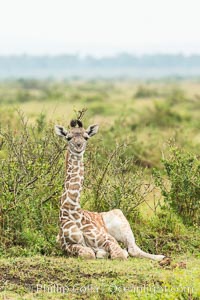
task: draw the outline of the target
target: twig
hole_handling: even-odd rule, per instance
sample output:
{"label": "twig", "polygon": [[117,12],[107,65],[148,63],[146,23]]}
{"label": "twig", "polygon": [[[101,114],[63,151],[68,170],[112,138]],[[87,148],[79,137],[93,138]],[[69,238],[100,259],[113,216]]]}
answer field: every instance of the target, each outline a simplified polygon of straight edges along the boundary
{"label": "twig", "polygon": [[43,200],[41,200],[41,204],[43,204],[50,200],[57,192],[58,191],[54,191],[50,196]]}
{"label": "twig", "polygon": [[77,120],[81,120],[80,121],[84,118],[83,117],[87,110],[87,108],[84,108],[78,111],[75,111],[75,112],[77,116]]}
{"label": "twig", "polygon": [[105,168],[99,181],[98,186],[96,193],[96,199],[98,199],[100,187],[102,183],[107,172],[108,168],[109,167],[112,160],[115,155],[120,147],[124,146],[122,145],[119,146],[112,152]]}

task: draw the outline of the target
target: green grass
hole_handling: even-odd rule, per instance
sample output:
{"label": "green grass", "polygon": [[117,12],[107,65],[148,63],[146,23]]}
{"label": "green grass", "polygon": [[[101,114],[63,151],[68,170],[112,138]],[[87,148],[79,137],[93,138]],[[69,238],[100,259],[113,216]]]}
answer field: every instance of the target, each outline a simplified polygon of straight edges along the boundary
{"label": "green grass", "polygon": [[[200,259],[189,254],[175,257],[170,266],[162,267],[156,262],[143,259],[130,258],[126,261],[96,260],[90,260],[86,261],[74,258],[33,256],[28,258],[12,258],[0,260],[0,282],[1,288],[0,299],[113,299],[199,299],[200,295],[200,280],[199,282],[200,271],[199,267]],[[186,263],[186,268],[176,267],[177,262],[182,262]]]}

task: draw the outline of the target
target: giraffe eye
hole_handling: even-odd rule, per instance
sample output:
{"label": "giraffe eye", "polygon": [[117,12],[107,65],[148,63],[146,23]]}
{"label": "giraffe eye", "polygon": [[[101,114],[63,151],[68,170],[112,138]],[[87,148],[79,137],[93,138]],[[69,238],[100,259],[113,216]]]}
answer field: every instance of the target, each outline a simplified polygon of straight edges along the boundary
{"label": "giraffe eye", "polygon": [[66,139],[69,141],[72,139],[71,135],[70,137],[69,135]]}
{"label": "giraffe eye", "polygon": [[85,137],[84,135],[84,139],[87,140],[90,138],[86,136]]}

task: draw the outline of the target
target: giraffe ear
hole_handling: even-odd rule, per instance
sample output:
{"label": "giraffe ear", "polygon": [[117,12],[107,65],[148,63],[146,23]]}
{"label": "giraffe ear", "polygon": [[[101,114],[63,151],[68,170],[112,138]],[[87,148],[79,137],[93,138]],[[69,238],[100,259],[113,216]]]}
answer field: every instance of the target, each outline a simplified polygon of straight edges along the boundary
{"label": "giraffe ear", "polygon": [[56,134],[62,137],[66,137],[67,133],[67,132],[64,127],[59,125],[55,125],[55,130]]}
{"label": "giraffe ear", "polygon": [[94,135],[98,132],[99,125],[91,125],[87,128],[86,132],[89,136],[90,137]]}

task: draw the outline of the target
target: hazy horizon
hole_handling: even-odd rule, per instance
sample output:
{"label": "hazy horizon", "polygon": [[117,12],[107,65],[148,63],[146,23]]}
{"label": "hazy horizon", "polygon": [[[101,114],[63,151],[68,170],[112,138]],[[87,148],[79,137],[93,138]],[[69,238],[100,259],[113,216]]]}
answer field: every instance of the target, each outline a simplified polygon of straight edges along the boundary
{"label": "hazy horizon", "polygon": [[181,56],[186,59],[194,57],[200,57],[200,53],[188,53],[188,54],[181,52],[176,52],[172,53],[166,52],[160,52],[154,51],[156,52],[143,53],[139,53],[128,51],[126,51],[112,52],[99,55],[94,53],[83,53],[76,51],[74,52],[69,52],[63,53],[65,52],[57,53],[40,53],[36,54],[28,53],[20,53],[0,54],[1,59],[2,58],[9,58],[13,57],[17,58],[17,57],[21,58],[25,57],[36,58],[52,58],[69,57],[73,57],[77,59],[84,60],[88,58],[90,58],[94,59],[98,61],[106,59],[117,59],[122,56],[125,55],[129,56],[133,58],[140,59],[147,57],[152,57],[150,58],[157,57],[179,57]]}

